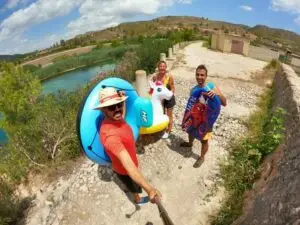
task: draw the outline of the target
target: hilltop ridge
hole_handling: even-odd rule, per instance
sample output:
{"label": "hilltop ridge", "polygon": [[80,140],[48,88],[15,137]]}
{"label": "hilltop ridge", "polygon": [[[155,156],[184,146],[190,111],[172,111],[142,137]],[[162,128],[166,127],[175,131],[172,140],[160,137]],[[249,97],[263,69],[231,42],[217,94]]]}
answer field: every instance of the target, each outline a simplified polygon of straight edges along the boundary
{"label": "hilltop ridge", "polygon": [[[111,27],[101,30],[90,31],[76,36],[68,40],[63,40],[46,49],[31,52],[26,54],[6,55],[0,55],[0,60],[7,60],[9,61],[27,57],[34,58],[57,52],[64,50],[82,46],[92,45],[98,42],[109,41],[117,39],[125,39],[133,37],[162,35],[168,32],[178,30],[191,29],[202,35],[208,35],[212,33],[222,31],[226,33],[232,33],[249,36],[255,45],[263,45],[280,50],[284,50],[289,49],[296,53],[300,54],[300,35],[294,32],[282,29],[272,28],[265,25],[257,25],[253,27],[241,24],[236,24],[223,21],[210,20],[204,17],[184,16],[162,16],[151,20],[143,21],[125,22],[113,27]],[[67,49],[66,46],[70,46]]]}

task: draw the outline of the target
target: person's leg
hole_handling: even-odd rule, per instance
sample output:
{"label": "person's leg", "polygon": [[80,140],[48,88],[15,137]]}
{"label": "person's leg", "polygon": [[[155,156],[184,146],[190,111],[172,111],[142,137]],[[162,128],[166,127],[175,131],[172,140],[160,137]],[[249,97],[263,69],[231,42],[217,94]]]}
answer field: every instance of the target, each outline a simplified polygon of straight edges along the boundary
{"label": "person's leg", "polygon": [[163,139],[167,139],[168,138],[172,128],[173,116],[172,109],[170,109],[166,108],[165,111],[169,119],[169,123],[167,129],[166,128],[165,132],[162,137]]}
{"label": "person's leg", "polygon": [[125,186],[128,192],[130,192],[133,198],[134,203],[139,204],[143,203],[147,203],[149,200],[148,196],[146,197],[140,197],[140,193],[142,193],[142,188],[137,184],[127,175],[123,175],[117,174],[119,179]]}
{"label": "person's leg", "polygon": [[179,145],[182,147],[192,147],[193,146],[193,142],[195,138],[191,135],[189,133],[188,137],[189,141],[187,142],[183,142]]}
{"label": "person's leg", "polygon": [[169,118],[169,122],[168,127],[166,131],[169,133],[171,132],[173,125],[173,108],[167,108],[166,112],[167,110],[167,115]]}
{"label": "person's leg", "polygon": [[164,100],[163,106],[164,108],[164,113],[167,114],[167,115],[169,119],[169,123],[164,135],[163,136],[162,138],[168,138],[173,126],[173,109],[176,104],[175,98],[174,96],[169,100]]}
{"label": "person's leg", "polygon": [[202,140],[201,143],[201,154],[200,156],[194,164],[193,167],[196,168],[200,167],[204,161],[205,154],[207,153],[209,145],[208,144],[208,140]]}
{"label": "person's leg", "polygon": [[208,140],[204,140],[202,141],[201,142],[202,146],[201,147],[201,154],[200,159],[203,160],[204,160],[204,157],[208,150],[209,145],[208,144]]}

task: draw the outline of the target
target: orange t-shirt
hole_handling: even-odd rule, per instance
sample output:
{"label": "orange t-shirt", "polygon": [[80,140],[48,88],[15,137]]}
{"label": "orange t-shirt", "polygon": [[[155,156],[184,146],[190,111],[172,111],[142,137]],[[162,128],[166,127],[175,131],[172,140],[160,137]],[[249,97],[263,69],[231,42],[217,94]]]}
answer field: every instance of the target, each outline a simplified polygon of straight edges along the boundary
{"label": "orange t-shirt", "polygon": [[136,154],[136,149],[135,147],[134,136],[131,128],[123,119],[119,121],[115,121],[103,120],[100,130],[100,140],[103,145],[106,152],[109,156],[112,162],[113,170],[119,174],[124,175],[128,175],[127,171],[122,165],[120,161],[117,156],[122,150],[127,150],[131,158],[136,166],[138,167],[138,162]]}

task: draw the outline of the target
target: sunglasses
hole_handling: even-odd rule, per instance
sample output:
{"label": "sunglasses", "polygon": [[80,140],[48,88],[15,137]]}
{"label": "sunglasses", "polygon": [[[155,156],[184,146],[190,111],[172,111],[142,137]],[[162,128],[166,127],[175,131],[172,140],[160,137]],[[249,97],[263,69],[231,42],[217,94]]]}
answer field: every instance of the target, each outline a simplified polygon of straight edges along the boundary
{"label": "sunglasses", "polygon": [[118,108],[120,109],[123,108],[123,102],[122,102],[114,105],[107,106],[107,109],[110,111],[115,111],[117,107]]}

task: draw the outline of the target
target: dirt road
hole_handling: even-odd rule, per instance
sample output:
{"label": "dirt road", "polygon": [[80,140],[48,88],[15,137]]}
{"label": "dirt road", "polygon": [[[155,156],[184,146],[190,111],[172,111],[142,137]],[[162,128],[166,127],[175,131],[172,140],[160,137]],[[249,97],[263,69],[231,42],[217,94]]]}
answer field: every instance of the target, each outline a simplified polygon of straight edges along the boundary
{"label": "dirt road", "polygon": [[[209,224],[209,217],[218,212],[221,203],[224,198],[224,192],[222,188],[216,189],[215,184],[218,179],[220,160],[226,158],[228,144],[236,137],[247,131],[243,121],[255,107],[258,95],[263,92],[263,87],[256,84],[251,76],[262,69],[266,63],[238,55],[214,52],[202,47],[202,43],[194,43],[180,50],[177,54],[170,72],[174,75],[175,79],[177,104],[175,108],[175,125],[169,141],[161,140],[159,135],[140,138],[138,145],[139,159],[142,171],[145,175],[163,194],[162,201],[174,223],[180,225],[194,225]],[[147,204],[137,208],[129,201],[119,186],[119,182],[112,176],[109,169],[101,168],[86,159],[83,164],[73,172],[67,180],[60,180],[50,186],[42,188],[44,192],[39,192],[35,201],[36,205],[29,214],[26,224],[34,225],[39,224],[46,225],[80,225],[84,224],[95,225],[141,225],[150,224],[161,225],[162,223],[155,205]],[[195,142],[192,151],[178,146],[182,140],[187,140],[187,134],[181,131],[180,126],[190,88],[195,84],[194,75],[196,66],[203,63],[207,65],[209,73],[209,79],[217,84],[228,100],[228,106],[223,109],[214,129],[214,136],[211,142],[205,161],[199,169],[191,167],[200,153],[200,142]]]}

